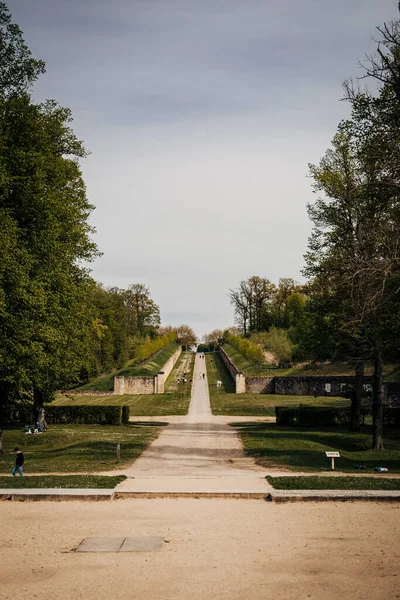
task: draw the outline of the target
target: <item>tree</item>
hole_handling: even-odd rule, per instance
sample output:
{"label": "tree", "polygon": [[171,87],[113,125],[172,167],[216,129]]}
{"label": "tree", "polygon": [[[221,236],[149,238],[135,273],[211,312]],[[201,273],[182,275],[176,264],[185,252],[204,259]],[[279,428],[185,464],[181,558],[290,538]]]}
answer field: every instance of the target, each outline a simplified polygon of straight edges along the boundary
{"label": "tree", "polygon": [[188,349],[189,345],[190,346],[196,345],[197,341],[197,337],[193,330],[187,325],[181,325],[178,327],[174,328],[177,335],[177,342],[185,348]]}
{"label": "tree", "polygon": [[127,313],[128,319],[128,330],[131,336],[145,337],[146,335],[155,336],[157,328],[160,326],[160,310],[158,305],[151,299],[149,288],[143,284],[131,284],[127,290],[121,290],[125,305],[128,309]]}
{"label": "tree", "polygon": [[230,300],[234,307],[234,313],[236,322],[243,332],[245,336],[249,333],[266,330],[270,326],[269,304],[273,297],[275,292],[275,286],[267,279],[256,276],[252,276],[240,283],[238,289],[231,289],[229,293]]}
{"label": "tree", "polygon": [[[337,303],[335,311],[339,319],[339,326],[360,362],[367,357],[373,358],[374,366],[373,424],[373,448],[383,448],[382,423],[384,338],[382,326],[382,318],[396,288],[391,285],[391,281],[399,276],[399,252],[400,206],[398,200],[399,183],[392,152],[387,145],[387,138],[379,133],[376,120],[371,119],[372,114],[379,116],[379,102],[375,102],[364,97],[353,108],[352,119],[340,124],[338,135],[333,139],[333,148],[326,153],[319,166],[310,166],[316,191],[323,194],[309,209],[309,214],[314,226],[306,259],[306,274],[314,278]],[[358,375],[363,375],[359,364]]]}
{"label": "tree", "polygon": [[43,61],[34,59],[31,54],[22,37],[22,33],[19,27],[11,21],[11,16],[5,3],[0,2],[0,96],[4,99],[14,95],[19,95],[28,91],[40,74],[45,73],[45,64]]}
{"label": "tree", "polygon": [[293,353],[293,344],[290,339],[286,330],[273,327],[270,328],[269,332],[264,335],[266,336],[265,343],[266,347],[274,356],[280,365],[291,361]]}
{"label": "tree", "polygon": [[70,127],[72,118],[69,109],[59,107],[53,100],[35,106],[26,91],[44,68],[43,62],[34,60],[23,43],[19,27],[12,25],[5,4],[0,4],[0,52],[4,53],[0,72],[0,241],[0,383],[10,398],[17,392],[30,394],[37,408],[52,398],[55,390],[69,381],[77,380],[89,353],[91,317],[87,308],[90,280],[87,270],[81,266],[83,261],[91,261],[97,254],[97,248],[90,238],[92,230],[87,221],[92,208],[87,199],[78,160],[85,156],[85,149]]}
{"label": "tree", "polygon": [[222,343],[224,334],[222,330],[218,329],[211,331],[210,333],[203,336],[203,340],[206,345],[214,350],[215,350],[216,347]]}

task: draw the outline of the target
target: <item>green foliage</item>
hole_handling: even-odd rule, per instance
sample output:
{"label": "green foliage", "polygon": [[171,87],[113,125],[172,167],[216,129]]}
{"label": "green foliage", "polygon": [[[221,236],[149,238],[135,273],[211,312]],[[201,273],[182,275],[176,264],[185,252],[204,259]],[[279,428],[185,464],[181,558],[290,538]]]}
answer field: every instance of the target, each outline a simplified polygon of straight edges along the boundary
{"label": "green foliage", "polygon": [[154,340],[149,340],[137,346],[134,359],[136,363],[145,361],[162,349],[175,341],[177,336],[175,332],[172,332],[164,336],[155,338]]}
{"label": "green foliage", "polygon": [[7,6],[4,2],[0,2],[0,97],[6,98],[12,95],[18,95],[27,91],[32,85],[39,75],[45,72],[45,64],[42,60],[37,60],[33,58],[30,51],[24,42],[20,28],[12,22]]}
{"label": "green foliage", "polygon": [[61,406],[51,405],[46,408],[45,417],[48,424],[80,424],[119,425],[129,422],[129,406],[76,406]]}
{"label": "green foliage", "polygon": [[273,326],[265,336],[265,347],[273,354],[275,358],[280,364],[289,362],[292,358],[293,354],[293,344],[289,338],[287,331],[283,329],[279,329]]}
{"label": "green foliage", "polygon": [[[277,424],[281,425],[305,427],[314,427],[341,426],[350,424],[351,407],[326,407],[304,406],[301,405],[297,407],[275,406],[276,420]],[[386,427],[400,428],[400,408],[385,407],[383,411],[383,422]],[[362,422],[368,416],[372,416],[372,408],[363,406],[361,409]]]}
{"label": "green foliage", "polygon": [[225,342],[226,342],[234,347],[252,364],[260,367],[265,364],[265,361],[262,349],[258,346],[254,344],[249,340],[240,336],[236,336],[226,331],[224,334],[224,338]]}

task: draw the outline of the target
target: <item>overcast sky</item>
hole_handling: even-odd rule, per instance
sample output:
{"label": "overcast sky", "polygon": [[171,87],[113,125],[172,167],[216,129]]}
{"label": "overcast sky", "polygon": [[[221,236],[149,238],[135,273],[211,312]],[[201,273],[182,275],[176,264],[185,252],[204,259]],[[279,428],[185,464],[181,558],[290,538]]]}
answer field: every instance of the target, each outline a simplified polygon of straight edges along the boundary
{"label": "overcast sky", "polygon": [[305,206],[313,197],[306,164],[318,161],[329,145],[340,119],[347,115],[348,107],[340,101],[342,79],[362,74],[357,61],[374,49],[374,26],[397,16],[397,0],[94,0],[8,0],[9,7],[35,57],[44,59],[48,70],[35,87],[35,100],[53,98],[73,111],[75,131],[92,153],[82,164],[90,201],[97,207],[90,218],[97,230],[96,241],[104,255],[93,264],[93,277],[107,285],[125,287],[138,281],[149,285],[153,298],[160,306],[164,324],[189,324],[200,335],[232,324],[233,316],[227,293],[243,279],[252,275],[264,276],[276,283],[281,276],[299,279],[310,228]]}

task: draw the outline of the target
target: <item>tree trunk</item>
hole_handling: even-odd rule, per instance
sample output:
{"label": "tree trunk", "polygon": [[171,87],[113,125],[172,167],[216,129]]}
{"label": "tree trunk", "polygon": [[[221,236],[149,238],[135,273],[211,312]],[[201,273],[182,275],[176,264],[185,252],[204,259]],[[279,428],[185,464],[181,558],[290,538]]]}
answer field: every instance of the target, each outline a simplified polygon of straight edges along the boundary
{"label": "tree trunk", "polygon": [[0,429],[0,453],[3,454],[3,431],[4,430]]}
{"label": "tree trunk", "polygon": [[372,448],[375,449],[380,450],[384,449],[383,440],[383,365],[383,361],[381,353],[377,350],[374,360],[373,389],[373,403],[372,407],[373,423],[373,435]]}
{"label": "tree trunk", "polygon": [[350,431],[360,431],[361,411],[361,401],[363,388],[364,372],[364,361],[360,359],[356,361],[355,379],[355,383],[354,390],[351,397],[351,410]]}

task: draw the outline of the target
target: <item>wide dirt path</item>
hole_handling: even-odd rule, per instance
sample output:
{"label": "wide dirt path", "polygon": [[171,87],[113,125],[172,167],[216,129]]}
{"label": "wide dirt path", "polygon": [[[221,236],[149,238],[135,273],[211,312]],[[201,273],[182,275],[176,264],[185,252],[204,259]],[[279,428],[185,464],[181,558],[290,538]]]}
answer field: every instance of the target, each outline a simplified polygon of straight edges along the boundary
{"label": "wide dirt path", "polygon": [[196,354],[192,392],[192,397],[188,415],[180,418],[178,422],[171,422],[132,466],[123,472],[130,478],[118,486],[118,491],[156,491],[183,492],[187,491],[255,493],[267,491],[269,487],[265,479],[265,469],[256,466],[253,459],[245,456],[240,439],[236,431],[226,423],[232,420],[229,416],[224,419],[212,415],[210,405],[205,360]]}

